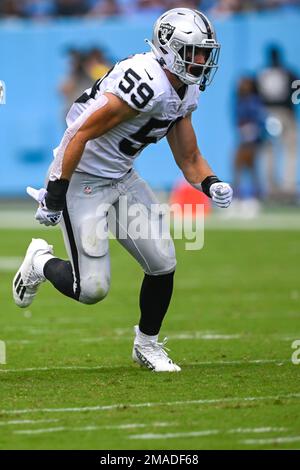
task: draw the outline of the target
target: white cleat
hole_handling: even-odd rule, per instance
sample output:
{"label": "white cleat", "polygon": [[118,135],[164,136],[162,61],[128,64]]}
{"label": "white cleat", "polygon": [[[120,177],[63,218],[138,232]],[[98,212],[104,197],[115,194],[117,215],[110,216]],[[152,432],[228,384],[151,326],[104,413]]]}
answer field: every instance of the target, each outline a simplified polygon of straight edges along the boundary
{"label": "white cleat", "polygon": [[24,260],[15,276],[13,280],[13,297],[16,305],[22,308],[28,307],[33,301],[38,289],[39,285],[46,280],[45,276],[37,271],[34,267],[34,256],[43,254],[52,255],[53,253],[53,247],[45,241],[41,239],[32,239],[32,240],[27,250]]}
{"label": "white cleat", "polygon": [[162,344],[154,340],[144,341],[139,340],[138,334],[139,330],[138,326],[135,326],[134,329],[136,335],[133,348],[132,357],[134,362],[155,372],[178,372],[182,369],[177,365],[170,359],[168,355],[165,346],[168,338],[165,338]]}

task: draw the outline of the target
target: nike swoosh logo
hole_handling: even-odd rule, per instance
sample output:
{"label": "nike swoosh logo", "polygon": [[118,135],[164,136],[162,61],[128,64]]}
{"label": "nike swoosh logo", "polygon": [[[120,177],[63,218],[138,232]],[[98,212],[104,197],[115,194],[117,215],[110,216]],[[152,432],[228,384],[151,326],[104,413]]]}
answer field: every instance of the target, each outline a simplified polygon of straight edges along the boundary
{"label": "nike swoosh logo", "polygon": [[145,70],[145,71],[147,75],[152,82],[153,78],[154,77],[151,77],[146,69]]}

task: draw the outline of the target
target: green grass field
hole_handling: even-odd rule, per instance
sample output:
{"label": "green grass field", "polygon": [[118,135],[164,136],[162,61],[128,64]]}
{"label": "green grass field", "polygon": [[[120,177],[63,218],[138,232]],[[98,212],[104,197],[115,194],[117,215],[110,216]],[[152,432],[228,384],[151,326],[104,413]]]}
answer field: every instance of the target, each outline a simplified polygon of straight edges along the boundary
{"label": "green grass field", "polygon": [[50,284],[43,285],[35,302],[26,312],[15,307],[10,294],[14,260],[8,266],[5,260],[22,256],[32,236],[45,238],[55,246],[57,256],[65,256],[62,239],[59,230],[1,230],[0,235],[1,299],[0,338],[7,345],[7,364],[0,366],[0,449],[231,449],[300,448],[300,367],[291,363],[292,342],[300,338],[300,324],[299,231],[269,230],[207,230],[204,250],[197,252],[185,252],[183,242],[177,242],[178,265],[175,294],[161,336],[168,335],[171,355],[183,368],[180,374],[157,374],[141,369],[131,361],[133,326],[138,321],[138,295],[142,274],[139,267],[115,241],[111,242],[112,284],[110,295],[102,304],[87,306],[77,304],[57,293]]}

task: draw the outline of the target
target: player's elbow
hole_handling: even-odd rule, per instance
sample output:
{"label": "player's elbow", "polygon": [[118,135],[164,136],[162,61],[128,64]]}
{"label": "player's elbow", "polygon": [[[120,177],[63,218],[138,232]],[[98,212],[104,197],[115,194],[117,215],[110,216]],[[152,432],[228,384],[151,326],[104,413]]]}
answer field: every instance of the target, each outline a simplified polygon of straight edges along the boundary
{"label": "player's elbow", "polygon": [[80,128],[73,138],[73,142],[79,146],[82,147],[82,146],[84,147],[87,143],[87,142],[93,138],[86,130],[82,130]]}

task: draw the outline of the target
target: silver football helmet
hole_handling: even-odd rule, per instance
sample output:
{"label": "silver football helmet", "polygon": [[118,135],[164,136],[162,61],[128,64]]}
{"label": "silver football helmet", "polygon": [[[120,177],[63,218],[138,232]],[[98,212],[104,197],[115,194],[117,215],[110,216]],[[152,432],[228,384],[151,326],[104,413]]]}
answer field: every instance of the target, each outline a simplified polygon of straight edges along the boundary
{"label": "silver football helmet", "polygon": [[[184,84],[191,85],[198,84],[202,92],[211,83],[217,70],[220,50],[220,45],[217,41],[215,30],[211,23],[205,15],[199,11],[186,8],[175,8],[164,13],[156,22],[154,26],[152,41],[146,40],[161,65],[179,78]],[[195,56],[202,56],[202,64],[196,63]]]}

